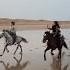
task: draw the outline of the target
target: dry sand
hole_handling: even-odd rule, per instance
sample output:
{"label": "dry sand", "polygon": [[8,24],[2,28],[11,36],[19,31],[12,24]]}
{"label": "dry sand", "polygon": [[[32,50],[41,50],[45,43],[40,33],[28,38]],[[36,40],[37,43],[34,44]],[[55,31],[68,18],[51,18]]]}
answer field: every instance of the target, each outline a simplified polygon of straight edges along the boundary
{"label": "dry sand", "polygon": [[[4,19],[0,19],[0,30],[4,29],[8,29],[10,26],[10,22],[13,21],[16,23],[16,29],[19,30],[28,29],[26,30],[33,29],[46,29],[48,24],[48,27],[51,27],[53,22],[54,21],[42,20],[31,20],[17,19],[10,19],[4,18],[6,19],[2,18]],[[59,21],[59,26],[60,24],[61,28],[70,28],[70,21]]]}

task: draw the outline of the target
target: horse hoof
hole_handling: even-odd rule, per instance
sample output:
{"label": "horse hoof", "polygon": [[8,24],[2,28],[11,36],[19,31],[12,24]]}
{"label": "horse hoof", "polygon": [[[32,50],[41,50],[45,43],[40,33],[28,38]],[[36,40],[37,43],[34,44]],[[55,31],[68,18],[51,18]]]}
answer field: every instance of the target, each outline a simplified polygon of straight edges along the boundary
{"label": "horse hoof", "polygon": [[46,61],[46,58],[44,58],[44,61]]}
{"label": "horse hoof", "polygon": [[46,59],[43,60],[46,61]]}
{"label": "horse hoof", "polygon": [[4,55],[0,55],[1,56],[2,56]]}
{"label": "horse hoof", "polygon": [[51,55],[54,55],[52,52]]}

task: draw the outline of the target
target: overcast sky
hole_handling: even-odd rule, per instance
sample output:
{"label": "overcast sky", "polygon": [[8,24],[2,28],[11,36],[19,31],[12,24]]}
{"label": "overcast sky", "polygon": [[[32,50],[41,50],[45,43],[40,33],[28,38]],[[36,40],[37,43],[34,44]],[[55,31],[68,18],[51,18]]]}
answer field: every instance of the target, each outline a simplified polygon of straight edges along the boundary
{"label": "overcast sky", "polygon": [[25,19],[47,19],[52,20],[50,19],[55,20],[70,20],[70,0],[0,0],[0,17],[5,18],[18,18],[22,19],[20,18]]}

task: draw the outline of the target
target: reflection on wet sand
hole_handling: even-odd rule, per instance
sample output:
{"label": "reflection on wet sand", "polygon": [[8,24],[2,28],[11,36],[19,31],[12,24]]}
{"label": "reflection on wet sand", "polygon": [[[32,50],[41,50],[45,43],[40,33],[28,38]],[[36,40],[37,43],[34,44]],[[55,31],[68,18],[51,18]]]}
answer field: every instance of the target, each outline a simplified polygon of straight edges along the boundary
{"label": "reflection on wet sand", "polygon": [[63,70],[67,70],[68,66],[68,64],[64,66]]}
{"label": "reflection on wet sand", "polygon": [[[22,50],[24,50],[23,55],[21,58],[19,53],[20,49],[18,49],[17,53],[15,55],[13,55],[14,52],[17,46],[15,47],[16,46],[8,47],[8,48],[10,52],[9,53],[5,52],[5,54],[1,57],[0,58],[0,70],[70,70],[70,59],[69,55],[70,53],[70,49],[69,51],[64,49],[63,47],[62,52],[62,56],[63,56],[61,60],[58,59],[56,55],[58,54],[58,51],[56,50],[54,51],[55,55],[53,56],[50,55],[50,51],[49,51],[46,53],[47,57],[47,61],[44,61],[43,57],[44,53],[44,51],[45,47],[41,47],[43,46],[42,42],[41,42],[44,31],[42,30],[34,30],[36,31],[32,30],[30,31],[28,30],[24,31],[19,31],[18,30],[17,35],[24,37],[24,36],[27,37],[27,38],[30,42],[27,44],[25,44],[21,42],[22,47],[23,46]],[[69,47],[70,45],[70,35],[66,33],[70,33],[70,28],[68,32],[68,30],[63,31],[64,34],[67,42],[68,42]],[[3,51],[4,45],[4,43],[1,43],[5,40],[1,39],[0,42],[0,54],[2,53],[1,50]],[[14,57],[12,56],[16,56]]]}
{"label": "reflection on wet sand", "polygon": [[67,70],[68,66],[68,64],[66,65],[62,68],[62,62],[61,64],[62,59],[58,59],[57,57],[53,56],[52,59],[51,69],[54,70]]}
{"label": "reflection on wet sand", "polygon": [[52,70],[61,70],[61,59],[56,58],[58,57],[53,56],[52,58],[52,62],[51,66]]}
{"label": "reflection on wet sand", "polygon": [[14,59],[17,63],[15,66],[10,66],[9,68],[9,63],[7,63],[7,65],[3,62],[5,61],[0,61],[1,64],[2,62],[5,68],[5,70],[22,70],[26,68],[29,62],[30,61],[27,61],[21,65],[20,63],[22,60],[22,54],[21,57],[19,60],[15,57],[13,57]]}

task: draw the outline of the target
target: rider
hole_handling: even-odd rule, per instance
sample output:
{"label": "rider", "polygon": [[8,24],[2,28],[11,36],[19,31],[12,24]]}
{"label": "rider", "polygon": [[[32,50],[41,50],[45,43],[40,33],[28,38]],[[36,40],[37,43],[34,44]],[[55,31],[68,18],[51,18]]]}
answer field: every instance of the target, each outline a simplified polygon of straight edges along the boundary
{"label": "rider", "polygon": [[16,40],[16,31],[15,26],[15,22],[12,21],[11,24],[10,33],[14,40],[15,43]]}
{"label": "rider", "polygon": [[57,21],[54,21],[54,25],[53,23],[52,28],[47,28],[51,30],[52,30],[53,37],[60,36],[60,31],[61,33],[60,28],[60,27]]}
{"label": "rider", "polygon": [[15,35],[16,35],[15,23],[15,21],[14,23],[12,20],[11,25],[10,31]]}
{"label": "rider", "polygon": [[54,37],[56,37],[60,36],[60,31],[61,33],[60,28],[60,27],[57,21],[54,21],[54,25],[52,27],[52,32]]}
{"label": "rider", "polygon": [[58,25],[58,21],[54,21],[54,25],[53,23],[52,28],[47,28],[51,30],[52,30],[52,34],[53,36],[56,40],[56,41],[60,43],[60,38],[61,34],[59,33],[61,33],[59,23]]}
{"label": "rider", "polygon": [[13,41],[14,44],[16,40],[16,33],[15,26],[15,22],[12,21],[11,23],[11,27],[10,30],[2,30],[5,31],[12,37]]}
{"label": "rider", "polygon": [[12,21],[11,23],[11,27],[10,31],[12,36],[14,39],[15,42],[16,38],[16,31],[15,26],[15,22]]}

